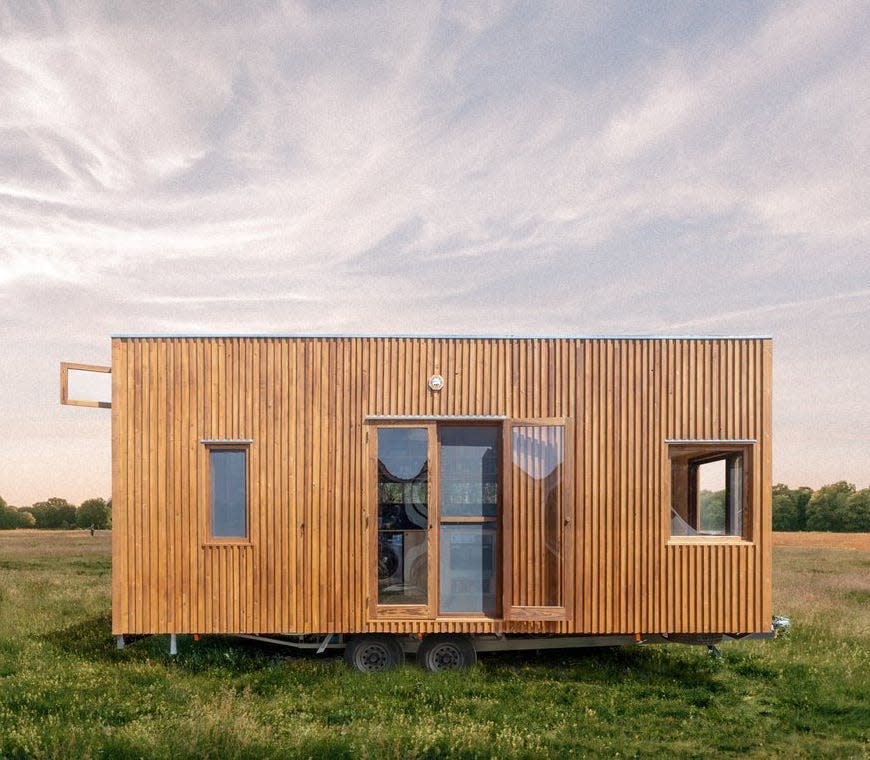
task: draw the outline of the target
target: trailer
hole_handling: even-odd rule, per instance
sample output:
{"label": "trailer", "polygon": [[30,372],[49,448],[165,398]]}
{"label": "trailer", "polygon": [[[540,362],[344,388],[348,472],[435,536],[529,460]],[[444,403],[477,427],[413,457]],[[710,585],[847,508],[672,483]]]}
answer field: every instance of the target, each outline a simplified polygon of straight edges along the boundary
{"label": "trailer", "polygon": [[766,337],[580,337],[142,336],[113,336],[110,366],[61,364],[61,403],[108,406],[69,398],[69,371],[111,371],[113,537],[112,624],[114,635],[233,634],[317,649],[344,647],[347,662],[363,671],[392,667],[413,653],[428,670],[470,665],[479,651],[673,641],[715,644],[724,637],[771,636],[771,340]]}

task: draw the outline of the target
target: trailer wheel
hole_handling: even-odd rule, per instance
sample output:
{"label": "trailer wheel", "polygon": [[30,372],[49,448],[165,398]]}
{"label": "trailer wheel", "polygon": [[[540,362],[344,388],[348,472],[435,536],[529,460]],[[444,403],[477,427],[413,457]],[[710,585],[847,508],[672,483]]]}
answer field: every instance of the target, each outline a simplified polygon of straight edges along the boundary
{"label": "trailer wheel", "polygon": [[404,664],[404,652],[395,638],[387,635],[365,635],[352,638],[345,647],[344,657],[347,664],[357,670],[363,672],[374,672],[387,670]]}
{"label": "trailer wheel", "polygon": [[417,657],[419,664],[426,670],[432,672],[446,670],[466,668],[474,666],[477,659],[474,647],[469,637],[461,635],[430,635],[425,637],[418,650]]}

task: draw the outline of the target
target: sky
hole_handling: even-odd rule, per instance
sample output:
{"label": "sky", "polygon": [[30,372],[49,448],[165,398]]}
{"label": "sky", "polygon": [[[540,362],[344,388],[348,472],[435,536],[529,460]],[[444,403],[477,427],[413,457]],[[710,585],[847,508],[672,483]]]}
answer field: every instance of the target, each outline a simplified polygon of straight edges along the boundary
{"label": "sky", "polygon": [[72,502],[110,494],[110,412],[58,404],[58,364],[63,361],[109,364],[111,335],[134,333],[613,335],[771,335],[774,340],[774,481],[815,487],[840,480],[870,486],[870,6],[865,2],[431,2],[229,2],[0,0],[0,497],[19,506],[58,495]]}

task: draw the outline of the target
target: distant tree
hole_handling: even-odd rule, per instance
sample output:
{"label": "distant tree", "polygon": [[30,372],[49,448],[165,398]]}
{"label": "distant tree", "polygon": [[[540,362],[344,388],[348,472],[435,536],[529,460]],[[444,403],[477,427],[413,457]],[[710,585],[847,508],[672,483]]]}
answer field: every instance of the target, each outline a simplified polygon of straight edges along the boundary
{"label": "distant tree", "polygon": [[32,515],[7,504],[8,503],[0,496],[0,530],[6,530],[25,527],[32,527],[35,523]]}
{"label": "distant tree", "polygon": [[65,500],[57,497],[52,497],[46,501],[33,504],[29,511],[33,514],[36,521],[36,527],[40,529],[68,529],[76,526],[76,508]]}
{"label": "distant tree", "polygon": [[8,530],[20,527],[18,511],[15,507],[9,506],[0,496],[0,530]]}
{"label": "distant tree", "polygon": [[111,522],[110,505],[103,499],[98,497],[86,500],[76,509],[76,523],[78,527],[86,529],[92,527],[96,529],[104,529],[109,527]]}
{"label": "distant tree", "polygon": [[845,512],[843,517],[844,529],[851,532],[870,532],[870,487],[854,493],[847,498]]}
{"label": "distant tree", "polygon": [[0,500],[0,526],[0,530],[7,530],[19,527],[17,510],[9,506]]}
{"label": "distant tree", "polygon": [[785,485],[780,483],[773,486],[772,506],[773,512],[773,531],[796,531],[800,529],[798,515],[798,511],[793,492]]}
{"label": "distant tree", "polygon": [[813,494],[813,489],[807,486],[801,486],[791,491],[797,511],[797,530],[803,531],[807,530],[807,506]]}
{"label": "distant tree", "polygon": [[856,495],[855,486],[844,481],[824,486],[814,492],[807,505],[807,530],[842,532],[853,530],[848,525],[850,521],[848,505],[850,497]]}
{"label": "distant tree", "polygon": [[773,515],[773,530],[778,531],[798,531],[807,530],[807,518],[806,509],[814,491],[810,488],[805,486],[792,489],[782,483],[774,484],[772,491]]}

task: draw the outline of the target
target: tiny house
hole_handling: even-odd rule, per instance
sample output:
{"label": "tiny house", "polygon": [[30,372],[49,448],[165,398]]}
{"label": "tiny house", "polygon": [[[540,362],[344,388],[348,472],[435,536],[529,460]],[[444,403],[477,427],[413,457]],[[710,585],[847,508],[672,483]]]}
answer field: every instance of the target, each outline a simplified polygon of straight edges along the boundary
{"label": "tiny house", "polygon": [[115,634],[236,634],[318,648],[344,646],[348,662],[365,671],[389,667],[413,652],[429,670],[470,664],[478,651],[660,641],[716,642],[722,638],[771,635],[771,340],[757,337],[256,337],[119,336],[112,339],[111,367],[62,364],[62,402],[87,403],[67,398],[69,369],[112,371],[113,629]]}

